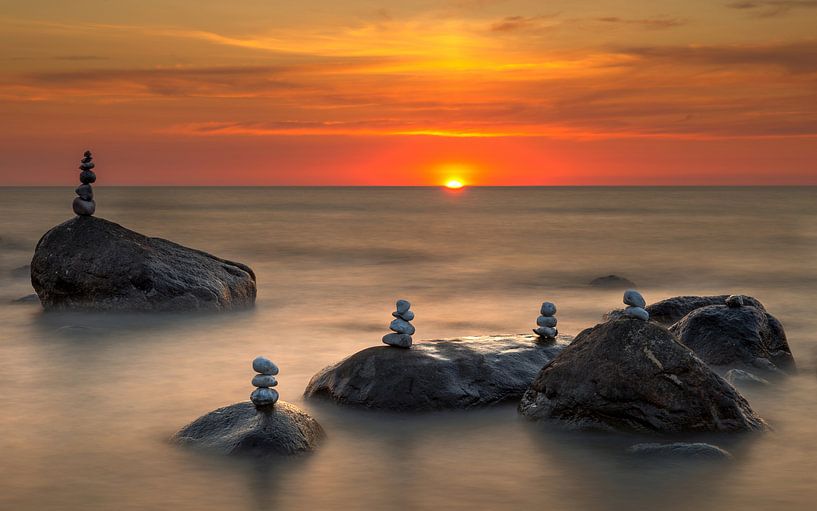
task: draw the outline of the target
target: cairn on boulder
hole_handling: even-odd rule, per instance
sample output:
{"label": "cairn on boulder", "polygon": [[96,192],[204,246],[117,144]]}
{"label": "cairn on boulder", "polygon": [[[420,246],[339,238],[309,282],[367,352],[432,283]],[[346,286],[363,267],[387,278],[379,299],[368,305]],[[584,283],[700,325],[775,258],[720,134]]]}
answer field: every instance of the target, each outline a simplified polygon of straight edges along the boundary
{"label": "cairn on boulder", "polygon": [[557,318],[554,316],[557,310],[555,305],[551,302],[544,302],[540,309],[540,316],[536,319],[537,327],[532,331],[544,340],[554,340],[558,334],[558,330],[555,328],[557,324]]}
{"label": "cairn on boulder", "polygon": [[401,299],[396,301],[396,311],[391,314],[395,319],[391,322],[389,327],[393,333],[386,334],[382,339],[382,342],[388,345],[403,348],[410,348],[412,344],[412,336],[415,332],[415,328],[410,322],[414,317],[414,313],[410,310],[410,302]]}
{"label": "cairn on boulder", "polygon": [[645,321],[649,321],[649,314],[645,309],[646,303],[642,295],[638,291],[630,289],[630,290],[625,291],[623,299],[624,302],[627,306],[624,311],[625,315],[637,318]]}
{"label": "cairn on boulder", "polygon": [[173,442],[182,445],[205,449],[228,455],[247,455],[261,457],[276,455],[292,455],[301,454],[315,449],[325,436],[324,430],[316,420],[300,408],[284,401],[278,401],[278,393],[269,387],[277,385],[275,377],[278,373],[278,367],[265,357],[258,357],[253,360],[253,369],[260,373],[252,379],[256,389],[251,396],[251,402],[245,401],[219,408],[200,417],[184,427],[171,438]]}
{"label": "cairn on boulder", "polygon": [[252,365],[253,369],[258,373],[252,380],[252,385],[257,388],[251,393],[250,399],[257,407],[270,406],[275,404],[279,398],[279,393],[271,387],[275,387],[278,383],[275,377],[279,372],[278,368],[272,361],[262,356],[254,358]]}
{"label": "cairn on boulder", "polygon": [[96,181],[96,176],[92,169],[95,167],[91,151],[85,151],[84,155],[79,167],[81,171],[80,176],[81,185],[75,190],[78,197],[73,200],[73,211],[79,216],[92,216],[95,211],[95,204],[93,190],[91,184]]}

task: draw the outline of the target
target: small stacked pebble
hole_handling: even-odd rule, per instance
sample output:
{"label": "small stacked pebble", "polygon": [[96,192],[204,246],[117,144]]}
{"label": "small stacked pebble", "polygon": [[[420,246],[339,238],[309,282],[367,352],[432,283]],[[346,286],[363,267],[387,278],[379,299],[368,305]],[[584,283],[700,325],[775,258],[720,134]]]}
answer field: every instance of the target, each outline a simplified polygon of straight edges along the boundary
{"label": "small stacked pebble", "polygon": [[86,150],[82,159],[79,168],[81,170],[80,177],[81,184],[76,190],[78,197],[73,200],[73,211],[80,216],[92,216],[95,211],[95,203],[91,184],[95,182],[96,176],[92,169],[95,165],[92,160],[92,153]]}
{"label": "small stacked pebble", "polygon": [[628,306],[624,309],[624,314],[645,321],[649,321],[649,313],[645,310],[646,302],[642,295],[636,291],[631,289],[624,292],[623,302]]}
{"label": "small stacked pebble", "polygon": [[744,305],[743,297],[740,295],[731,295],[726,298],[725,303],[729,308],[738,308]]}
{"label": "small stacked pebble", "polygon": [[405,300],[397,300],[396,305],[396,311],[391,314],[396,318],[391,322],[389,327],[393,332],[383,336],[382,342],[388,345],[403,348],[409,348],[412,344],[412,336],[415,332],[415,327],[409,322],[415,318],[414,312],[410,311],[410,303]]}
{"label": "small stacked pebble", "polygon": [[257,373],[252,380],[252,385],[256,387],[250,397],[251,401],[258,407],[275,405],[279,397],[279,393],[270,387],[277,386],[278,383],[275,377],[279,372],[278,368],[272,361],[262,356],[253,359],[252,366]]}
{"label": "small stacked pebble", "polygon": [[538,326],[532,331],[543,339],[555,339],[558,334],[558,330],[555,328],[557,324],[557,318],[555,317],[556,307],[552,302],[544,302],[540,309],[540,315],[536,321]]}

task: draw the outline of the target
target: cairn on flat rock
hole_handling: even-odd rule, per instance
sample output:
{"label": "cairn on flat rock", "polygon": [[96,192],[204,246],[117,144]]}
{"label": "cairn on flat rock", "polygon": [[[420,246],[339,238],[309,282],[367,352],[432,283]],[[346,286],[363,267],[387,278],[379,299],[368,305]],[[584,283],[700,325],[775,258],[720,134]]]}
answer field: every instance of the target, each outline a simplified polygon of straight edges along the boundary
{"label": "cairn on flat rock", "polygon": [[415,327],[409,322],[415,318],[415,314],[410,310],[410,302],[401,299],[396,301],[396,311],[391,314],[396,318],[391,322],[389,328],[394,332],[384,335],[381,341],[388,345],[403,348],[410,348],[412,344],[412,336],[415,332]]}
{"label": "cairn on flat rock", "polygon": [[532,331],[542,339],[551,340],[555,339],[558,334],[558,330],[555,328],[557,324],[557,318],[555,317],[556,307],[552,302],[544,302],[540,309],[540,316],[536,319],[537,327]]}
{"label": "cairn on flat rock", "polygon": [[73,211],[80,216],[92,216],[95,211],[95,203],[91,184],[96,181],[96,176],[92,169],[95,167],[91,151],[85,151],[83,159],[81,161],[79,168],[81,170],[80,177],[81,185],[75,190],[78,197],[73,200]]}
{"label": "cairn on flat rock", "polygon": [[279,398],[279,393],[271,387],[275,387],[278,383],[275,377],[279,372],[279,368],[271,361],[263,356],[259,356],[253,360],[252,365],[253,369],[258,373],[252,380],[252,385],[256,387],[250,397],[251,401],[258,407],[270,406],[275,404]]}
{"label": "cairn on flat rock", "polygon": [[628,306],[624,309],[624,314],[645,321],[649,321],[649,313],[645,310],[646,302],[642,295],[638,291],[630,289],[630,290],[625,291],[623,299],[624,303]]}

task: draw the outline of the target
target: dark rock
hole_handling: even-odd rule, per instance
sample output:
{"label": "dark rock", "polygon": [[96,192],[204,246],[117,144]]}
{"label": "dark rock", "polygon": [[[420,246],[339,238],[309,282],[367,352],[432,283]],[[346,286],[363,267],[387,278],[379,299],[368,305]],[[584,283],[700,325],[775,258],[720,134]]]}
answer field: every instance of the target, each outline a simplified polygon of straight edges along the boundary
{"label": "dark rock", "polygon": [[747,401],[730,385],[708,367],[666,329],[654,323],[629,318],[613,320],[585,330],[558,356],[543,368],[521,400],[518,411],[534,420],[553,420],[572,428],[657,432],[735,431],[762,430],[766,425],[752,410]]}
{"label": "dark rock", "polygon": [[95,202],[92,200],[88,201],[84,200],[80,197],[76,197],[73,202],[73,209],[74,213],[80,216],[92,216],[95,211]]}
{"label": "dark rock", "polygon": [[732,457],[729,452],[715,445],[704,443],[685,443],[679,442],[677,443],[662,444],[656,443],[643,443],[632,445],[628,450],[629,453],[640,456],[650,457],[695,458],[699,459],[703,458],[708,459],[728,459]]}
{"label": "dark rock", "polygon": [[400,350],[384,346],[367,348],[316,374],[309,383],[305,392],[305,397],[326,396],[341,404],[376,409],[402,411],[423,411],[480,407],[520,398],[543,364],[547,363],[569,343],[570,336],[562,336],[553,342],[542,342],[532,335],[502,336],[472,337],[461,339],[431,341],[416,343],[410,349]]}
{"label": "dark rock", "polygon": [[12,300],[11,304],[12,303],[17,304],[31,304],[35,303],[39,304],[40,302],[39,297],[35,294],[31,294]]}
{"label": "dark rock", "polygon": [[711,366],[722,367],[748,367],[766,370],[770,367],[789,372],[795,370],[795,363],[782,326],[778,320],[764,310],[750,306],[735,308],[724,305],[713,305],[696,309],[672,326],[671,330],[683,344],[692,350],[705,362]]}
{"label": "dark rock", "polygon": [[80,179],[81,183],[86,184],[93,184],[96,180],[96,176],[94,172],[90,170],[85,170],[80,173]]}
{"label": "dark rock", "polygon": [[179,444],[203,448],[226,454],[259,456],[300,454],[314,449],[326,434],[317,421],[295,406],[279,400],[275,405],[258,408],[250,402],[242,402],[218,409],[203,416],[186,426],[172,437],[172,441]]}
{"label": "dark rock", "polygon": [[[646,309],[652,320],[669,327],[694,310],[703,307],[714,305],[724,305],[727,298],[731,295],[716,295],[714,296],[679,296],[666,299],[649,305]],[[744,305],[752,306],[765,311],[763,305],[756,299],[749,296],[741,295]]]}
{"label": "dark rock", "polygon": [[741,307],[744,305],[742,296],[738,295],[731,295],[726,298],[725,303],[728,307],[736,308]]}
{"label": "dark rock", "polygon": [[93,200],[93,190],[91,185],[83,184],[76,188],[75,192],[82,200],[89,201]]}
{"label": "dark rock", "polygon": [[256,294],[255,274],[245,265],[229,261],[158,238],[150,238],[103,219],[87,216],[78,216],[48,231],[38,243],[31,265],[32,284],[45,308],[51,310],[181,311],[189,310],[212,311],[242,308],[254,305]]}
{"label": "dark rock", "polygon": [[607,276],[595,278],[589,284],[590,286],[609,289],[626,289],[639,287],[635,283],[628,279],[612,274]]}
{"label": "dark rock", "polygon": [[31,272],[30,265],[26,264],[12,269],[10,273],[12,277],[30,277]]}
{"label": "dark rock", "polygon": [[727,371],[724,377],[728,382],[734,386],[743,386],[747,387],[756,386],[766,386],[770,385],[770,382],[751,373],[740,369],[732,369]]}
{"label": "dark rock", "polygon": [[407,348],[411,347],[412,343],[412,336],[407,334],[395,333],[390,333],[382,336],[382,342],[389,345],[401,348]]}

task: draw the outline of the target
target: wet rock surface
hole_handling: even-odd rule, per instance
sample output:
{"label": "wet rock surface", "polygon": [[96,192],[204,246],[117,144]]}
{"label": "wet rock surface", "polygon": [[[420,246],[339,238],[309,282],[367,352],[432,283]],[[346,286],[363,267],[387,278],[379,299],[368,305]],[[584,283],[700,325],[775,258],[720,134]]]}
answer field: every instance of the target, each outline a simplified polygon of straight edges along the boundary
{"label": "wet rock surface", "polygon": [[731,296],[740,296],[743,305],[753,306],[765,311],[763,305],[756,299],[752,297],[743,295],[727,295],[702,296],[688,295],[690,296],[677,296],[656,302],[646,307],[646,309],[653,321],[660,323],[668,327],[675,323],[694,310],[711,305],[724,305]]}
{"label": "wet rock surface", "polygon": [[218,409],[199,418],[183,428],[171,438],[173,442],[182,445],[191,446],[227,455],[245,455],[262,457],[273,455],[291,455],[305,453],[317,447],[325,435],[324,430],[317,421],[300,409],[286,402],[278,401],[274,406],[258,407],[250,402],[242,402]]}
{"label": "wet rock surface", "polygon": [[227,260],[159,238],[148,237],[98,217],[78,216],[51,229],[38,242],[31,265],[32,284],[46,310],[186,311],[216,311],[245,308],[253,305],[256,297],[255,275],[248,266]]}
{"label": "wet rock surface", "polygon": [[398,350],[385,346],[367,348],[317,373],[310,381],[305,392],[306,397],[327,397],[343,405],[395,411],[423,411],[470,408],[490,405],[519,398],[542,367],[566,347],[572,337],[562,335],[552,342],[543,342],[533,335],[513,335],[509,336],[468,337],[460,339],[428,341],[413,344],[409,349]]}
{"label": "wet rock surface", "polygon": [[793,372],[797,369],[782,326],[778,320],[761,308],[750,306],[731,307],[726,305],[714,305],[696,309],[670,328],[684,345],[688,347],[710,366],[722,368],[733,367],[772,372]]}
{"label": "wet rock surface", "polygon": [[730,385],[708,367],[666,329],[654,323],[631,318],[623,318],[606,322],[585,330],[558,356],[543,368],[523,397],[519,406],[520,413],[534,420],[549,420],[571,428],[655,432],[753,431],[765,429],[765,423],[755,414],[746,400]]}

